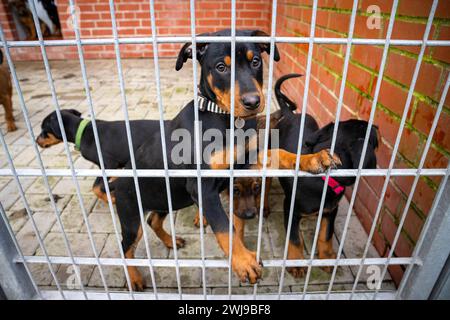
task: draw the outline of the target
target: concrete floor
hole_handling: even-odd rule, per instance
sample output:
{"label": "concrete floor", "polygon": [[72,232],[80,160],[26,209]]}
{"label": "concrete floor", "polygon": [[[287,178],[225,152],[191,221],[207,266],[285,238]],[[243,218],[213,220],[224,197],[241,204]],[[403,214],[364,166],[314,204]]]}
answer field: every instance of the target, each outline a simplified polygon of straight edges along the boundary
{"label": "concrete floor", "polygon": [[[153,62],[148,60],[123,60],[123,66],[130,119],[158,119],[158,114]],[[53,195],[58,195],[57,206],[62,211],[61,218],[75,256],[93,257],[92,251],[72,178],[48,177]],[[49,255],[56,256],[67,256],[67,251],[62,240],[61,231],[49,201],[49,196],[41,177],[20,177],[21,183]],[[118,79],[114,60],[87,61],[87,69],[94,107],[98,118],[105,120],[123,120]],[[42,119],[54,109],[42,62],[16,63],[17,72],[28,112],[35,135],[39,134]],[[102,257],[119,257],[119,252],[109,209],[90,192],[94,178],[79,178],[84,204],[93,233],[96,248]],[[0,177],[0,200],[9,217],[10,223],[25,255],[43,255],[36,238],[12,177]],[[162,95],[166,118],[172,118],[193,97],[192,70],[189,63],[179,72],[174,71],[175,59],[160,59]],[[75,61],[52,61],[51,67],[61,108],[75,108],[87,116],[88,110],[79,63]],[[271,215],[263,224],[262,259],[280,259],[282,255],[285,238],[282,215],[282,191],[278,183],[274,183],[271,193]],[[39,168],[32,142],[27,132],[16,91],[14,95],[14,109],[19,131],[6,134],[5,138],[17,168]],[[178,211],[175,215],[176,234],[186,239],[186,246],[178,251],[179,259],[200,259],[199,229],[195,228],[192,223],[196,209],[191,207]],[[361,258],[367,237],[357,217],[353,213],[344,248],[344,256],[348,258]],[[207,269],[206,277],[209,294],[227,294],[228,269]],[[39,151],[46,168],[68,168],[68,161],[62,143],[51,148]],[[201,268],[181,268],[181,284],[185,293],[201,293]],[[177,292],[175,268],[155,268],[156,283],[160,292]],[[258,293],[278,293],[281,269],[265,267]],[[333,290],[340,291],[351,289],[358,267],[339,267]],[[124,290],[126,281],[123,267],[103,267],[108,286],[113,290]],[[84,285],[89,289],[103,289],[97,266],[80,266]],[[77,289],[73,267],[69,265],[54,265],[57,276],[63,288]],[[46,288],[56,288],[46,264],[32,264],[33,276],[39,285]],[[327,289],[330,276],[319,268],[313,268],[308,291],[319,292]],[[173,258],[173,252],[165,248],[148,228],[152,258]],[[205,235],[206,258],[224,259],[209,226]],[[339,245],[348,204],[345,198],[341,204],[335,227],[334,247],[336,251]],[[316,218],[304,219],[300,229],[304,237],[307,256],[309,256]],[[284,292],[302,292],[304,279],[295,279],[286,272]],[[246,240],[248,247],[255,249],[257,236],[257,219],[248,224]],[[71,147],[71,155],[77,168],[97,168],[94,164],[85,160]],[[241,284],[233,277],[233,293],[240,294],[253,292],[253,287]],[[358,289],[366,289],[367,272],[362,272]],[[146,257],[144,244],[142,240],[137,250],[137,257]],[[8,167],[3,149],[0,153],[0,168]],[[391,290],[394,286],[388,275],[383,284],[383,288]],[[147,284],[151,285],[148,268],[142,268]],[[369,257],[378,257],[377,253],[372,246],[369,252]],[[4,131],[3,108],[0,112],[0,125]],[[166,218],[166,229],[170,229]]]}

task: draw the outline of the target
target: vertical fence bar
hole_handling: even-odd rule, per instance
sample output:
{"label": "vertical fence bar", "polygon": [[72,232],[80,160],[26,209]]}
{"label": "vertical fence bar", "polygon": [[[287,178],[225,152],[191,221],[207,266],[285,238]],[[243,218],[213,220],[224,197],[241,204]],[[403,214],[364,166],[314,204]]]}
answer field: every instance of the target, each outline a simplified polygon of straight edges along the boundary
{"label": "vertical fence bar", "polygon": [[194,134],[194,138],[196,153],[197,184],[198,194],[198,203],[200,223],[200,251],[202,262],[202,286],[204,299],[207,300],[206,287],[206,271],[205,262],[204,239],[204,223],[203,219],[204,217],[202,195],[201,172],[202,155],[200,149],[200,137],[201,135],[199,125],[198,96],[197,82],[198,82],[197,67],[196,28],[195,0],[190,0],[190,17],[191,25],[192,47],[193,75],[194,108],[194,117],[195,121],[194,126],[195,133]]}
{"label": "vertical fence bar", "polygon": [[[423,246],[426,238],[429,238],[431,228],[436,228],[436,223],[441,227],[440,221],[444,221],[445,218],[441,218],[442,220],[435,223],[434,220],[438,212],[442,214],[441,202],[442,200],[447,203],[450,203],[441,197],[445,195],[448,199],[448,192],[449,188],[448,184],[450,172],[450,160],[449,162],[446,173],[443,178],[429,214],[424,225],[419,238],[412,255],[414,261],[408,267],[404,275],[397,291],[396,298],[399,299],[405,299],[404,295],[407,286],[410,292],[411,290],[411,285],[421,289],[415,291],[416,296],[419,291],[422,299],[428,299],[431,288],[434,284],[427,280],[428,291],[415,279],[414,284],[410,283],[410,279],[413,269],[418,267],[413,263],[419,260],[419,255],[421,255]],[[433,265],[436,266],[436,261],[433,259]],[[431,251],[423,249],[427,254]],[[430,272],[426,273],[430,276]],[[410,298],[409,294],[406,298]],[[445,252],[443,256],[445,258]]]}
{"label": "vertical fence bar", "polygon": [[318,2],[318,0],[314,0],[313,5],[309,42],[307,65],[302,105],[301,121],[298,142],[296,158],[295,173],[293,184],[292,194],[290,204],[288,223],[286,233],[286,237],[283,256],[283,263],[281,271],[281,275],[278,294],[278,299],[281,299],[281,293],[283,289],[285,272],[289,241],[292,224],[294,206],[295,202],[298,178],[298,174],[300,166],[301,153],[304,131],[307,109],[308,93],[311,73],[312,57],[314,42],[316,22]]}
{"label": "vertical fence bar", "polygon": [[232,278],[232,262],[233,246],[234,208],[233,204],[234,202],[234,181],[234,124],[235,118],[234,114],[235,108],[235,62],[236,40],[236,0],[232,0],[231,3],[231,61],[230,92],[231,97],[230,101],[230,149],[229,155],[230,169],[229,192],[229,258],[228,281],[228,291],[229,299],[232,298],[231,286]]}
{"label": "vertical fence bar", "polygon": [[[433,140],[433,137],[438,124],[439,120],[446,98],[449,89],[450,83],[450,73],[447,78],[445,86],[442,94],[441,99],[432,124],[421,159],[417,171],[417,173],[414,180],[406,203],[393,241],[391,247],[388,257],[384,265],[380,280],[381,281],[383,280],[386,274],[388,267],[393,255],[399,238],[405,221],[408,214],[408,211],[411,203],[418,183],[421,176],[421,172],[425,164],[428,152],[429,149]],[[378,285],[372,299],[376,298],[380,289]],[[434,5],[438,3],[435,2]]]}
{"label": "vertical fence bar", "polygon": [[378,203],[369,235],[364,250],[361,264],[358,269],[352,289],[352,295],[356,289],[362,270],[362,266],[367,256],[370,246],[381,211],[384,199],[389,183],[392,171],[395,164],[395,161],[402,136],[403,131],[409,112],[411,102],[421,66],[426,47],[426,42],[428,39],[434,17],[435,11],[439,0],[434,0],[423,37],[423,41],[413,75],[412,80],[408,94],[396,139],[384,183],[382,189],[380,199]]}
{"label": "vertical fence bar", "polygon": [[167,194],[169,213],[170,224],[174,256],[177,282],[178,290],[180,299],[182,299],[181,283],[178,259],[174,221],[174,217],[171,198],[170,181],[168,171],[168,164],[165,135],[164,120],[164,112],[161,93],[160,74],[159,66],[158,47],[156,24],[154,4],[154,0],[150,0],[150,8],[151,24],[153,40],[153,52],[155,72],[156,87],[157,91],[159,114],[160,115],[159,119],[161,138],[163,161],[165,176],[165,181]]}
{"label": "vertical fence bar", "polygon": [[124,272],[130,295],[130,296],[134,301],[134,295],[128,270],[126,266],[127,265],[121,242],[119,235],[115,213],[112,202],[108,180],[106,175],[101,146],[98,133],[94,108],[87,74],[82,45],[78,19],[75,13],[75,8],[73,0],[69,0],[70,8],[70,12],[72,19],[76,38],[78,55],[85,89],[86,98],[88,103],[88,107],[90,115],[96,149],[98,155],[100,167],[102,172],[102,177],[107,197],[109,209],[111,216],[119,251],[123,265]]}
{"label": "vertical fence bar", "polygon": [[141,194],[136,169],[136,165],[133,147],[129,118],[125,87],[121,62],[120,49],[118,39],[117,24],[115,14],[114,1],[110,0],[109,3],[113,34],[118,76],[122,102],[122,108],[125,118],[125,122],[128,146],[129,148],[130,160],[133,172],[133,177],[137,199],[140,219],[146,252],[148,259],[150,275],[155,298],[158,299],[157,289],[155,279],[152,258],[151,252],[148,239],[148,234],[145,221],[144,212],[141,200]]}
{"label": "vertical fence bar", "polygon": [[[383,78],[384,70],[387,59],[388,51],[396,14],[398,4],[398,0],[394,0],[390,17],[389,25],[386,36],[386,42],[385,44],[377,82],[375,94],[369,118],[368,124],[360,159],[355,183],[347,215],[348,217],[351,213],[356,196],[356,194],[361,176],[361,172],[367,149],[369,139],[374,119],[378,98]],[[312,246],[310,264],[309,264],[304,286],[303,297],[305,297],[311,271],[311,262],[315,254],[322,214],[323,206],[320,210],[316,227],[315,234]]]}
{"label": "vertical fence bar", "polygon": [[[333,154],[335,149],[335,145],[337,136],[343,101],[346,86],[346,82],[348,71],[349,62],[351,54],[352,43],[355,25],[357,9],[358,7],[358,0],[354,0],[353,4],[351,17],[349,25],[349,33],[348,33],[346,50],[343,73],[342,78],[341,84],[338,104],[336,114],[335,124],[333,130],[333,135],[330,149],[330,153]],[[337,268],[344,245],[344,240],[341,240],[332,274],[327,292],[326,298],[328,301],[332,289],[336,274]],[[328,169],[324,183],[324,187],[322,192],[322,196],[319,211],[323,211],[327,191],[328,185],[330,169],[329,171]],[[344,226],[343,231],[344,235],[347,231],[351,215],[352,214],[348,214]],[[345,235],[341,237],[345,239]]]}
{"label": "vertical fence bar", "polygon": [[[262,235],[263,217],[264,201],[266,189],[267,164],[268,158],[268,151],[269,135],[271,130],[270,125],[270,119],[273,79],[274,59],[277,12],[277,0],[273,0],[272,3],[271,32],[269,61],[269,75],[267,96],[266,103],[266,113],[264,139],[264,143],[263,170],[261,190],[259,219],[258,224],[258,232],[256,256],[257,261],[260,261],[261,255],[261,243]],[[253,299],[256,299],[258,284],[254,284]]]}
{"label": "vertical fence bar", "polygon": [[91,227],[89,222],[79,184],[75,174],[75,169],[72,157],[70,151],[64,126],[62,119],[60,105],[57,96],[52,74],[43,40],[43,38],[39,20],[36,10],[36,0],[29,0],[29,4],[33,17],[35,28],[36,28],[42,56],[46,73],[49,86],[51,90],[52,99],[55,107],[58,123],[61,133],[63,139],[64,147],[71,171],[72,179],[76,189],[77,196],[84,221],[85,222],[91,247],[95,258],[103,286],[109,300],[111,299],[108,287],[104,276],[103,269],[101,265],[91,230]]}
{"label": "vertical fence bar", "polygon": [[[0,274],[0,288],[2,289],[9,300],[24,300],[33,299],[37,296],[41,299],[43,299],[42,294],[37,285],[29,268],[28,263],[24,260],[24,256],[9,223],[9,222],[5,211],[0,201],[0,213],[3,221],[0,221],[0,264],[2,267],[2,271]],[[18,264],[13,261],[17,256],[21,258],[23,262],[23,265]]]}
{"label": "vertical fence bar", "polygon": [[49,195],[49,199],[54,212],[57,223],[60,228],[63,237],[63,241],[72,263],[76,277],[79,282],[84,298],[87,299],[87,297],[82,281],[80,273],[74,259],[70,244],[67,238],[60,216],[60,212],[55,202],[42,159],[36,143],[34,143],[35,139],[28,113],[15,69],[14,65],[12,61],[6,39],[4,37],[3,29],[0,29],[0,36],[1,40],[4,44],[5,49],[5,53],[13,81],[15,87],[18,93],[20,104],[26,125],[33,147],[38,163],[44,183],[46,189]]}

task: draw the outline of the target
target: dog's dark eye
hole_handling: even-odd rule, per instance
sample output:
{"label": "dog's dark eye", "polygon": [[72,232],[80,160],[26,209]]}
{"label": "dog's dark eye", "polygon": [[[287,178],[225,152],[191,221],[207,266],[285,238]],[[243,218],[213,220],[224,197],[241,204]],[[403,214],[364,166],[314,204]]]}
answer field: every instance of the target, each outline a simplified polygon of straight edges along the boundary
{"label": "dog's dark eye", "polygon": [[259,57],[254,57],[252,61],[252,65],[254,68],[258,68],[261,64],[261,61]]}
{"label": "dog's dark eye", "polygon": [[238,187],[234,187],[233,192],[235,196],[239,196],[240,194],[240,189]]}
{"label": "dog's dark eye", "polygon": [[219,72],[224,73],[227,69],[226,65],[222,62],[219,62],[216,66],[216,70]]}
{"label": "dog's dark eye", "polygon": [[255,195],[259,194],[261,190],[261,186],[259,184],[255,184],[253,187],[253,191]]}

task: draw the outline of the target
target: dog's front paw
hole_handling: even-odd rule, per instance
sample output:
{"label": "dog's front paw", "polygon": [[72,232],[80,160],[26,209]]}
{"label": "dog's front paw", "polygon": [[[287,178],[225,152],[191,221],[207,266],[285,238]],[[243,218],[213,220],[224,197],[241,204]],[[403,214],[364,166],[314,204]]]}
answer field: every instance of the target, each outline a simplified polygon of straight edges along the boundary
{"label": "dog's front paw", "polygon": [[[197,213],[197,214],[194,219],[194,225],[198,228],[200,228],[201,224],[200,223],[200,216],[198,212]],[[208,223],[205,217],[203,217],[203,227],[207,227],[208,225]]]}
{"label": "dog's front paw", "polygon": [[[178,236],[176,236],[176,245],[177,249],[179,249],[185,247],[186,243],[186,241],[182,238]],[[167,240],[167,241],[164,242],[167,248],[169,249],[173,249],[173,245],[171,237],[170,236]]]}
{"label": "dog's front paw", "polygon": [[242,283],[249,282],[254,285],[262,276],[262,264],[256,260],[256,253],[248,250],[242,250],[238,253],[234,253],[232,259],[232,268],[233,270],[239,278]]}
{"label": "dog's front paw", "polygon": [[133,268],[129,268],[128,271],[129,269],[130,284],[133,291],[141,292],[144,291],[145,285],[145,283],[140,273],[137,269]]}
{"label": "dog's front paw", "polygon": [[305,276],[306,274],[307,268],[305,267],[287,267],[286,270],[295,278],[300,278]]}
{"label": "dog's front paw", "polygon": [[17,128],[14,122],[15,121],[8,121],[7,124],[7,132],[12,132],[17,130]]}
{"label": "dog's front paw", "polygon": [[323,173],[329,168],[333,169],[337,168],[337,166],[342,164],[338,156],[331,154],[329,149],[325,149],[327,150],[322,150],[314,154],[310,155],[305,155],[302,160],[301,166],[303,171],[306,171],[315,174]]}

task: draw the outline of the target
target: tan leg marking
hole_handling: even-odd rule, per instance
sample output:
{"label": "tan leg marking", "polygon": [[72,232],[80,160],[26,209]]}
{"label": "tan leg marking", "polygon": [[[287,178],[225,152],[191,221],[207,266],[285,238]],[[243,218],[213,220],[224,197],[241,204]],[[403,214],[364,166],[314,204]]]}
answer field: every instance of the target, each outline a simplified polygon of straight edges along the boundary
{"label": "tan leg marking", "polygon": [[[295,260],[300,260],[304,259],[303,246],[303,241],[301,235],[300,236],[300,244],[297,245],[289,241],[288,248],[288,259]],[[306,268],[304,267],[288,267],[287,270],[292,276],[296,278],[303,277],[305,274]]]}
{"label": "tan leg marking", "polygon": [[[200,221],[200,214],[198,209],[195,217],[194,220],[194,225],[198,228],[202,227],[201,226]],[[206,227],[208,226],[208,223],[204,215],[203,218],[203,226]]]}
{"label": "tan leg marking", "polygon": [[[139,271],[136,266],[127,266],[127,268],[130,278],[130,280],[133,291],[143,291],[145,286],[145,283],[140,272]],[[142,236],[142,226],[139,226],[137,237],[134,244],[125,252],[125,257],[128,259],[134,259],[135,250]]]}
{"label": "tan leg marking", "polygon": [[[319,232],[318,243],[318,253],[319,259],[334,259],[336,258],[336,254],[333,249],[332,242],[332,237],[328,240],[326,240],[328,221],[328,220],[323,218],[321,221],[321,224]],[[333,267],[329,266],[325,266],[327,267],[322,267],[323,270],[327,272],[331,272]]]}
{"label": "tan leg marking", "polygon": [[[259,278],[260,280],[262,273],[262,266],[257,262],[256,257],[256,252],[249,251],[244,245],[241,240],[239,236],[234,233],[233,236],[232,261],[232,268],[241,281],[242,282],[247,282],[248,279],[251,284],[255,284]],[[228,231],[223,233],[215,233],[216,238],[220,246],[224,252],[227,257],[229,254],[229,235]]]}
{"label": "tan leg marking", "polygon": [[[163,225],[165,219],[165,215],[162,219],[161,216],[155,212],[152,212],[149,217],[147,221],[150,226],[155,233],[158,237],[164,244],[167,248],[172,249],[173,249],[172,237],[164,230]],[[176,244],[177,248],[181,248],[185,246],[185,240],[180,237],[176,236]]]}

